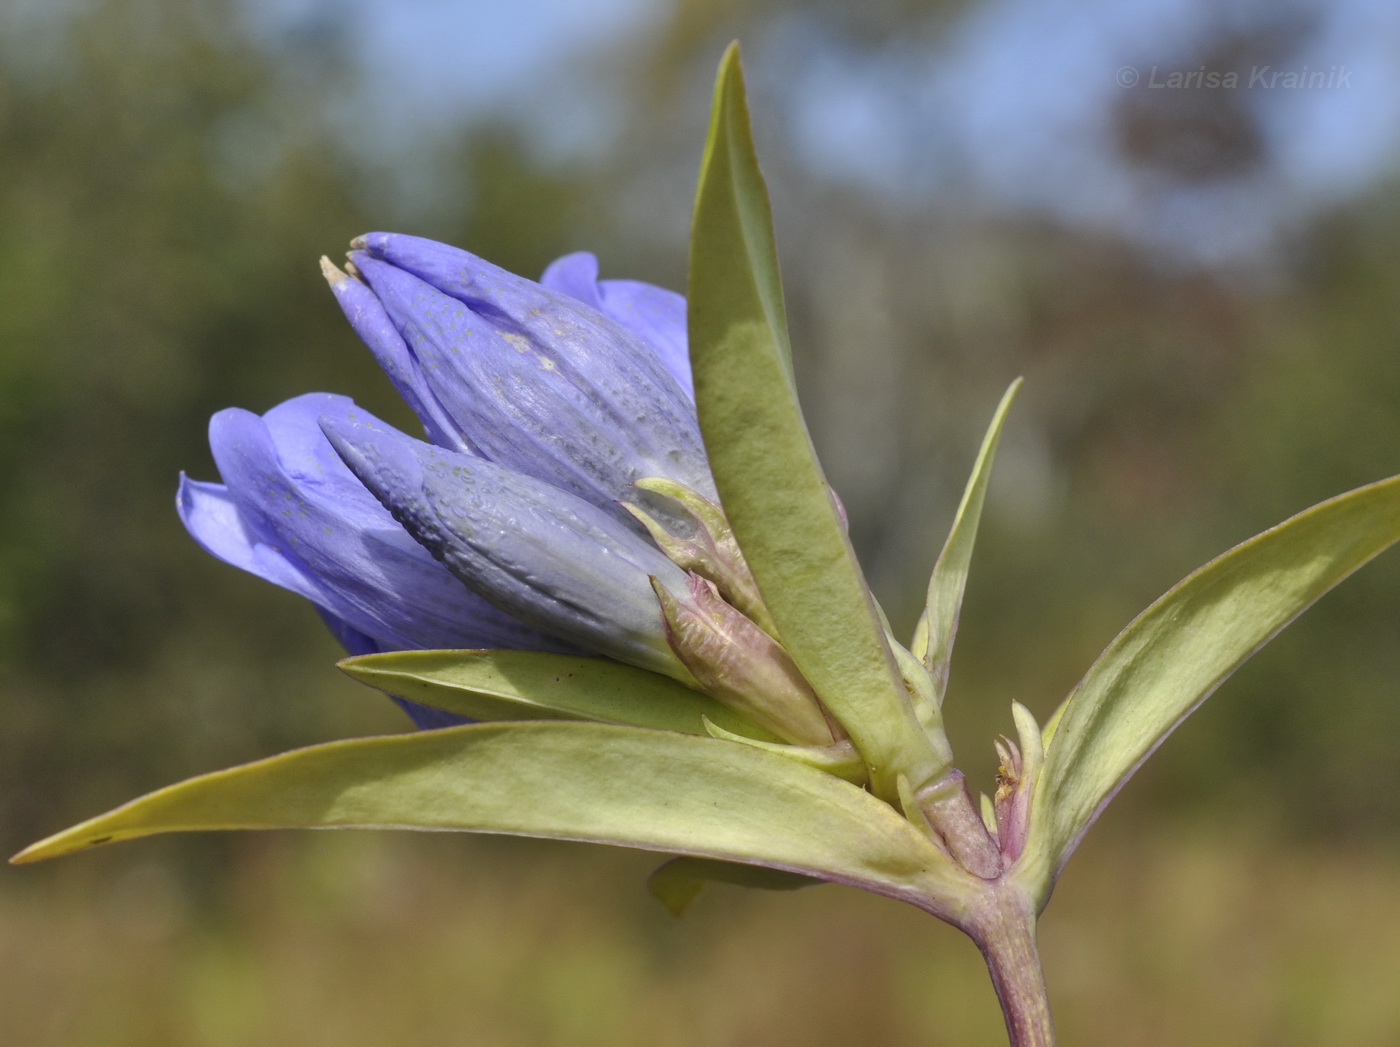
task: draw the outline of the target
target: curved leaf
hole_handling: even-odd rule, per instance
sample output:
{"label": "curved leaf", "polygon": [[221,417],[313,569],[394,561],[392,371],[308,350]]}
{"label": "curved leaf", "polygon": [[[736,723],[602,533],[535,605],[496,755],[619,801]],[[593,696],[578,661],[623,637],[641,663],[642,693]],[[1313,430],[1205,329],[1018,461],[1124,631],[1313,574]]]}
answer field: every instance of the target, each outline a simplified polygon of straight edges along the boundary
{"label": "curved leaf", "polygon": [[32,846],[11,860],[26,863],[120,840],[171,831],[312,827],[466,830],[603,843],[766,866],[848,884],[911,902],[956,921],[977,884],[888,806],[848,783],[746,745],[661,731],[573,721],[477,725],[324,744],[191,780],[160,790]]}
{"label": "curved leaf", "polygon": [[1328,500],[1243,543],[1193,573],[1144,611],[1104,651],[1047,726],[1048,745],[1033,799],[1028,841],[1012,875],[1043,905],[1065,860],[1109,800],[1163,739],[1249,657],[1320,596],[1400,538],[1400,476]]}
{"label": "curved leaf", "polygon": [[777,741],[770,733],[740,717],[715,700],[667,677],[608,659],[516,650],[463,650],[390,652],[345,659],[338,664],[345,673],[368,685],[427,706],[480,721],[582,719],[706,735],[705,718],[735,733],[765,741]]}
{"label": "curved leaf", "polygon": [[918,724],[862,574],[816,458],[796,397],[769,203],[751,138],[737,47],[731,46],[721,63],[693,218],[689,289],[689,338],[701,430],[722,504],[787,651],[827,707],[847,731],[868,764],[877,794],[894,799],[894,777],[902,770],[920,785],[942,773],[951,759],[944,744],[936,751]]}
{"label": "curved leaf", "polygon": [[941,705],[947,684],[951,655],[985,497],[998,444],[1007,415],[1023,382],[1018,377],[1004,393],[985,436],[944,546],[935,565],[929,584],[925,611],[916,630],[914,653],[921,658],[933,677],[937,702]]}

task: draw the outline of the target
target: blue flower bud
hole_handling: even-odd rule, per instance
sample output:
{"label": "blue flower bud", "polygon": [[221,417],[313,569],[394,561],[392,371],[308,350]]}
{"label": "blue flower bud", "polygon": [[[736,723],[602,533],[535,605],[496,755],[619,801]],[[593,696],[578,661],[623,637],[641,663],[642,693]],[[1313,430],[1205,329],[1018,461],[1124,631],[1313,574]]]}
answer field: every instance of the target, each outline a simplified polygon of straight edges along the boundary
{"label": "blue flower bud", "polygon": [[212,555],[311,600],[351,653],[420,648],[499,648],[569,650],[568,646],[517,621],[468,590],[409,535],[347,469],[320,431],[322,417],[353,419],[357,409],[347,397],[309,393],[275,407],[263,417],[237,408],[221,411],[211,419],[210,441],[224,484],[181,479],[176,508],[189,533]]}
{"label": "blue flower bud", "polygon": [[[551,266],[540,285],[508,273],[465,252],[416,237],[377,233],[358,239],[346,273],[322,259],[322,269],[343,311],[423,425],[427,444],[392,430],[341,397],[318,393],[291,400],[260,417],[238,409],[218,413],[211,424],[211,441],[223,484],[181,481],[179,508],[189,532],[214,555],[309,598],[346,649],[355,654],[398,649],[487,647],[596,653],[707,689],[764,720],[778,718],[801,741],[829,737],[823,715],[775,640],[712,592],[688,597],[668,622],[657,593],[687,593],[687,574],[646,537],[640,519],[675,556],[707,572],[762,625],[768,619],[723,522],[695,416],[686,346],[684,298],[634,281],[599,281],[593,255],[570,255]],[[420,726],[440,726],[456,719],[401,701]]]}
{"label": "blue flower bud", "polygon": [[[639,477],[654,476],[672,479],[713,498],[714,492],[692,404],[655,349],[630,329],[577,300],[501,270],[462,250],[414,237],[377,233],[357,239],[352,261],[406,345],[426,387],[467,445],[489,460],[551,484],[621,517],[616,503]],[[381,344],[384,340],[372,325],[361,323]]]}
{"label": "blue flower bud", "polygon": [[404,528],[473,591],[520,620],[584,649],[694,683],[667,642],[666,624],[649,580],[654,577],[671,586],[684,586],[686,576],[653,545],[613,515],[544,482],[472,455],[449,451],[409,438],[363,413],[353,421],[342,416],[323,419],[324,432],[347,465]]}

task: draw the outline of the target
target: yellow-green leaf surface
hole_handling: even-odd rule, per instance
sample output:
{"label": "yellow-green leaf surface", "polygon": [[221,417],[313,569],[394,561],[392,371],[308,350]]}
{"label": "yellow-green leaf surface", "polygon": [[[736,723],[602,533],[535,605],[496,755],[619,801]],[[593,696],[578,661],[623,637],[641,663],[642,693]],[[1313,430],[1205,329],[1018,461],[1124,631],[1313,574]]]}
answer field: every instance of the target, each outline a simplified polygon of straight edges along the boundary
{"label": "yellow-green leaf surface", "polygon": [[976,883],[889,807],[849,783],[740,744],[667,732],[577,721],[471,725],[418,733],[328,743],[194,779],[160,790],[33,846],[11,860],[25,863],[102,844],[170,831],[289,828],[405,828],[491,832],[611,844],[770,866],[857,886],[957,917]]}
{"label": "yellow-green leaf surface", "polygon": [[926,608],[916,633],[914,653],[922,658],[933,677],[937,700],[941,703],[946,690],[951,656],[981,515],[997,447],[1007,415],[1022,383],[1019,377],[1004,394],[982,444],[947,540],[936,563],[928,588]]}
{"label": "yellow-green leaf surface", "polygon": [[1320,504],[1238,546],[1191,574],[1147,609],[1114,640],[1086,674],[1055,718],[1034,798],[1028,843],[1012,875],[1043,905],[1064,862],[1107,801],[1163,739],[1249,657],[1320,596],[1400,538],[1400,476],[1355,490]]}
{"label": "yellow-green leaf surface", "polygon": [[606,659],[514,650],[465,650],[392,652],[345,659],[339,667],[355,679],[386,692],[435,708],[480,721],[582,719],[706,735],[705,719],[732,732],[765,741],[776,741],[776,737],[743,719],[715,700],[662,675]]}
{"label": "yellow-green leaf surface", "polygon": [[648,890],[675,917],[682,916],[709,883],[721,883],[768,890],[794,890],[822,882],[814,878],[761,866],[738,864],[702,858],[681,857],[670,860],[657,868],[648,880]]}
{"label": "yellow-green leaf surface", "polygon": [[894,776],[901,771],[922,784],[945,770],[950,754],[933,748],[918,725],[859,566],[830,495],[796,398],[769,203],[753,146],[737,48],[732,46],[721,63],[693,218],[689,289],[689,336],[699,421],[722,504],[783,642],[814,690],[850,735],[871,770],[872,786],[884,798],[894,798]]}

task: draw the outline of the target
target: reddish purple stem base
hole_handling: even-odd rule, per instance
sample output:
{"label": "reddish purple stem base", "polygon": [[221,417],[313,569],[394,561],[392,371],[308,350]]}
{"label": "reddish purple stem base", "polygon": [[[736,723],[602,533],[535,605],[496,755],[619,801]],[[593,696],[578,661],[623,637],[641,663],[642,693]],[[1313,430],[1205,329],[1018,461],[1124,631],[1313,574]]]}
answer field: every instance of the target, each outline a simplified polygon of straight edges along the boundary
{"label": "reddish purple stem base", "polygon": [[1007,886],[989,884],[986,904],[967,929],[982,952],[1003,1010],[1011,1047],[1054,1047],[1055,1040],[1044,979],[1036,944],[1034,911],[1020,892]]}

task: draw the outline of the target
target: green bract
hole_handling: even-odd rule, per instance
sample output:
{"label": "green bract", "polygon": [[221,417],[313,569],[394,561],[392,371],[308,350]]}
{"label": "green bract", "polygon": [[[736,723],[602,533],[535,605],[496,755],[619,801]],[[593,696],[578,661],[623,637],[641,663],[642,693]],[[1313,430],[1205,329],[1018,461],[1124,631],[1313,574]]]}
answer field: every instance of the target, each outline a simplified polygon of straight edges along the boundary
{"label": "green bract", "polygon": [[347,659],[339,665],[349,675],[373,687],[446,712],[480,721],[572,719],[604,722],[707,735],[706,722],[761,740],[774,740],[771,735],[732,714],[726,705],[664,676],[607,659],[510,650],[489,651],[404,651]]}
{"label": "green bract", "polygon": [[[1110,798],[1164,737],[1248,657],[1333,585],[1400,538],[1400,476],[1325,502],[1231,550],[1185,579],[1132,622],[1098,659],[1043,732],[1026,708],[1013,707],[1018,742],[998,742],[1003,765],[996,796],[977,811],[953,762],[940,717],[953,641],[995,450],[1019,381],[1008,390],[993,420],[928,588],[927,607],[908,650],[896,643],[864,580],[797,403],[770,209],[750,135],[737,47],[721,63],[695,207],[689,289],[689,340],[697,413],[719,503],[666,478],[642,478],[635,489],[670,501],[670,509],[629,507],[691,582],[693,604],[648,573],[660,599],[655,624],[679,653],[685,617],[720,607],[675,678],[601,658],[519,651],[419,651],[373,654],[342,663],[353,677],[419,704],[488,722],[409,735],[333,742],[170,786],[32,846],[12,860],[33,861],[150,833],[203,829],[385,827],[512,833],[629,846],[673,855],[651,878],[652,893],[678,914],[709,880],[781,889],[827,880],[907,901],[966,930],[987,958],[1015,1045],[1054,1042],[1034,938],[1035,922],[1067,857]],[[776,731],[795,722],[761,704],[781,683],[820,729],[820,744],[789,745],[743,712],[762,709]],[[724,699],[746,680],[760,692]]]}
{"label": "green bract", "polygon": [[994,416],[975,463],[973,472],[956,513],[949,536],[937,561],[929,584],[925,611],[916,627],[912,649],[923,661],[932,676],[938,702],[941,706],[947,682],[952,650],[982,510],[997,446],[1008,414],[1021,385],[1018,378],[1006,392]]}
{"label": "green bract", "polygon": [[897,803],[896,776],[903,772],[916,787],[936,778],[952,762],[941,732],[924,733],[812,446],[796,397],[770,209],[752,141],[736,49],[731,49],[720,69],[693,217],[689,295],[690,347],[700,425],[720,499],[784,644],[822,701],[850,735],[867,763],[876,795]]}

